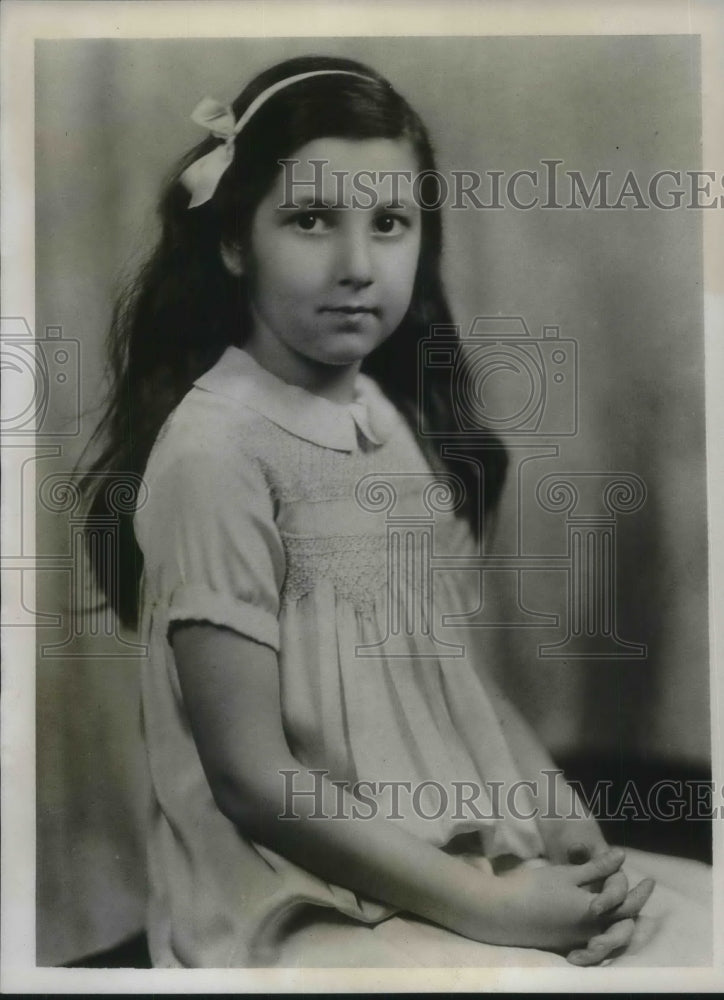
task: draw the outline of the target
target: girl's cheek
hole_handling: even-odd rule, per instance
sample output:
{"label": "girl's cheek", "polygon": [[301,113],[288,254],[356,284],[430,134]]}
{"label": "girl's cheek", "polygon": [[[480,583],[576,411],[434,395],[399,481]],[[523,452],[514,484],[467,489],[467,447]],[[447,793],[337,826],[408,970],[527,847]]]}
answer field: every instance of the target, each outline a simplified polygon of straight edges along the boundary
{"label": "girl's cheek", "polygon": [[321,269],[334,259],[335,255],[334,239],[326,236],[308,235],[294,233],[279,247],[279,251],[276,257],[278,265],[298,271],[308,270],[312,271]]}

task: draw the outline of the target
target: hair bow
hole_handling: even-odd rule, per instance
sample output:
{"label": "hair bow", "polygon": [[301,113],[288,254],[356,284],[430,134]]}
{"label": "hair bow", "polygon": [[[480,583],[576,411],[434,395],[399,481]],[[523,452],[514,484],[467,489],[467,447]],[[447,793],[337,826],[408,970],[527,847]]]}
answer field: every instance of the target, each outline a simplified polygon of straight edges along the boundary
{"label": "hair bow", "polygon": [[234,141],[242,123],[242,118],[236,123],[231,107],[210,98],[204,98],[196,107],[191,116],[192,120],[206,129],[215,137],[224,140],[223,144],[218,146],[209,153],[195,161],[183,172],[180,179],[192,196],[188,207],[192,208],[207,202],[213,195],[221,177],[233,161],[234,155]]}
{"label": "hair bow", "polygon": [[213,195],[221,177],[234,160],[234,140],[259,107],[280,90],[292,84],[311,77],[333,74],[354,76],[370,79],[366,74],[345,70],[314,70],[285,78],[270,86],[253,100],[237,122],[230,106],[208,97],[201,100],[192,113],[192,120],[206,129],[224,143],[191,164],[180,176],[180,180],[192,195],[188,208],[196,207],[208,201]]}

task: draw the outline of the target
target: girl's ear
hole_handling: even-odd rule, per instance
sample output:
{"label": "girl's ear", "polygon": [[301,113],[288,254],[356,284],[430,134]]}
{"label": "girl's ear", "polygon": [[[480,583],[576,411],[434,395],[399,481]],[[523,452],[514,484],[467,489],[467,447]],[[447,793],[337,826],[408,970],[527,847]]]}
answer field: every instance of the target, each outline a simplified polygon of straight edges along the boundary
{"label": "girl's ear", "polygon": [[220,247],[220,253],[224,266],[231,275],[235,277],[241,277],[245,271],[243,254],[240,246],[222,243]]}

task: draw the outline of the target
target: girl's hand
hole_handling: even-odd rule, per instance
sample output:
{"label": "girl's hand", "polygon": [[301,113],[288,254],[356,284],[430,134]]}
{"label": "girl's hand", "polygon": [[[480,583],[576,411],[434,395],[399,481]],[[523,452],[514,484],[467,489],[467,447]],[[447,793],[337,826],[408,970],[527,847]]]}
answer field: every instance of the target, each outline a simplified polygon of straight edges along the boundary
{"label": "girl's hand", "polygon": [[572,951],[566,957],[570,963],[583,966],[598,964],[614,952],[628,946],[633,935],[635,919],[651,895],[655,886],[655,881],[649,877],[643,880],[629,892],[626,892],[620,902],[615,902],[620,896],[620,890],[610,885],[611,880],[616,878],[615,873],[606,883],[605,887],[591,905],[593,912],[613,922],[605,931],[592,937],[585,948]]}
{"label": "girl's hand", "polygon": [[[599,895],[592,903],[593,912],[600,915],[604,914],[613,919],[626,919],[637,914],[649,898],[655,886],[655,881],[649,878],[645,879],[629,892],[629,881],[622,867],[606,879],[589,887]],[[569,862],[575,865],[584,864],[593,857],[601,856],[609,849],[605,846],[594,849],[585,844],[571,844],[567,852]]]}
{"label": "girl's hand", "polygon": [[[591,859],[605,853],[610,849],[596,825],[595,834],[584,841],[572,842],[570,836],[561,838],[561,842],[551,856],[551,861],[565,862],[576,865],[584,864]],[[623,897],[628,892],[628,881],[622,869],[607,879],[591,885],[591,891],[600,893],[609,887],[610,882],[615,886],[623,886]],[[607,893],[605,900],[609,898]],[[612,901],[611,905],[615,905]]]}
{"label": "girl's hand", "polygon": [[[597,822],[590,816],[581,814],[582,808],[572,788],[559,777],[558,795],[565,800],[566,795],[570,796],[571,809],[575,811],[575,818],[570,817],[562,821],[543,820],[541,832],[546,846],[547,858],[554,864],[582,864],[605,853],[610,849]],[[625,882],[625,877],[622,871],[609,878],[614,879],[614,885],[619,886]],[[607,888],[608,880],[603,880],[591,887],[593,891],[600,892]],[[627,881],[624,886],[623,897],[628,890]]]}
{"label": "girl's hand", "polygon": [[610,849],[596,821],[592,817],[575,818],[558,822],[542,821],[542,833],[547,856],[553,863],[570,864],[581,864],[605,852]]}
{"label": "girl's hand", "polygon": [[550,817],[544,813],[539,822],[539,829],[546,848],[546,856],[554,863],[564,863],[580,864],[609,849],[599,825],[593,816],[589,814],[574,788],[565,779],[559,771],[554,778],[553,794],[556,816]]}
{"label": "girl's hand", "polygon": [[498,877],[501,897],[498,901],[500,918],[505,926],[507,940],[499,942],[547,949],[564,953],[573,964],[597,964],[630,942],[634,927],[633,920],[650,895],[653,885],[645,882],[621,896],[621,880],[614,885],[604,903],[615,903],[611,909],[599,914],[593,904],[601,898],[591,893],[589,886],[598,881],[608,879],[620,870],[624,855],[620,849],[612,849],[581,865],[553,865],[532,869],[520,868]]}

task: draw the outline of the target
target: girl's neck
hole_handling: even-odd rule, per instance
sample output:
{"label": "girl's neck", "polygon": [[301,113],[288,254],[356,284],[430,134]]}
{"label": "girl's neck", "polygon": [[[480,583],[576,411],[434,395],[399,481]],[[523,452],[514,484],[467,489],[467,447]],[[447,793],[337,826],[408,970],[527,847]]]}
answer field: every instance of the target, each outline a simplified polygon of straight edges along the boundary
{"label": "girl's neck", "polygon": [[284,350],[271,349],[265,341],[252,337],[244,344],[244,348],[255,361],[272,374],[289,384],[297,386],[311,393],[340,404],[351,403],[355,397],[355,382],[361,366],[361,360],[348,365],[329,365],[310,359],[288,349]]}

